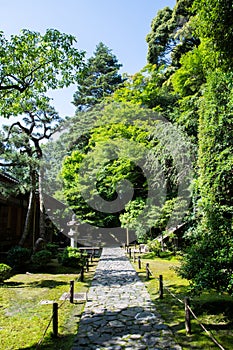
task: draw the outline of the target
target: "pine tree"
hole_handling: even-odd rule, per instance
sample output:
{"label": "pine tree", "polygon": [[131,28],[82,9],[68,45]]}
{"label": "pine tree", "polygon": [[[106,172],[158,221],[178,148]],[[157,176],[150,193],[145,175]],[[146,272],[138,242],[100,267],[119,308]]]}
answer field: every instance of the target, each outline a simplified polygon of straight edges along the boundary
{"label": "pine tree", "polygon": [[90,107],[100,102],[104,97],[112,94],[123,81],[122,77],[119,73],[119,70],[122,65],[118,63],[118,61],[116,57],[107,46],[100,42],[97,46],[93,56],[89,58],[87,62],[86,69],[83,74],[82,79],[79,84],[77,90],[74,95],[74,99],[73,103],[77,108],[79,110],[85,110]]}

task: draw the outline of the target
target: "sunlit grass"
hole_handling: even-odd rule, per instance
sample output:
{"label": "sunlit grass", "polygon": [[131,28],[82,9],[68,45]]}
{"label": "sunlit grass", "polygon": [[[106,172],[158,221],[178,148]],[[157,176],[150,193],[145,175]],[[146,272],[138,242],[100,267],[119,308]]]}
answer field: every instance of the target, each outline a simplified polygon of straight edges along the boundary
{"label": "sunlit grass", "polygon": [[[228,294],[220,295],[215,292],[204,293],[199,296],[194,296],[189,294],[189,282],[179,277],[175,270],[179,266],[180,262],[178,258],[170,256],[167,258],[157,258],[147,255],[142,256],[142,269],[139,271],[137,262],[133,263],[137,271],[140,278],[144,281],[158,312],[160,313],[166,324],[170,326],[176,338],[177,342],[181,345],[183,350],[187,350],[191,349],[198,350],[210,350],[219,348],[208,336],[193,317],[191,319],[192,335],[186,335],[185,324],[185,314],[183,302],[185,297],[190,297],[191,303],[191,307],[198,319],[226,350],[231,350],[233,342],[233,300]],[[159,275],[163,275],[164,291],[164,298],[159,300]],[[152,273],[152,276],[149,281],[146,281],[146,276],[145,269],[146,263],[149,263],[149,267]]]}
{"label": "sunlit grass", "polygon": [[[69,292],[70,284],[71,279],[75,281],[75,293],[82,292],[86,292],[92,279],[96,263],[91,266],[89,273],[85,272],[85,279],[83,283],[76,280],[80,273],[67,269],[63,269],[65,273],[55,274],[55,267],[50,268],[48,273],[17,274],[0,286],[0,349],[8,350],[31,349],[36,349],[36,345],[43,339],[39,348],[48,350],[53,349],[68,349],[72,346],[77,329],[79,320],[85,303],[70,304],[69,300],[64,302],[59,300],[62,295]],[[52,304],[40,305],[41,300],[47,300],[57,302],[59,307],[58,314],[59,319],[58,322],[59,326],[58,331],[59,335],[56,340],[52,334],[52,323],[49,327],[44,340],[43,335],[52,315]]]}

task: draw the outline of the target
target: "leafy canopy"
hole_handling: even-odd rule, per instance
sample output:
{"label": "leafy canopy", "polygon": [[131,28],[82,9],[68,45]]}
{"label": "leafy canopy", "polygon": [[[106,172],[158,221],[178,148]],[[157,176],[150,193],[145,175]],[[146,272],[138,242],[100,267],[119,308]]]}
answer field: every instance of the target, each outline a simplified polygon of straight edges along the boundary
{"label": "leafy canopy", "polygon": [[2,31],[0,34],[0,115],[7,117],[11,115],[18,115],[23,112],[21,104],[21,100],[25,98],[37,98],[37,104],[40,104],[41,94],[45,94],[49,89],[54,89],[66,87],[78,81],[83,65],[84,52],[78,50],[74,45],[76,41],[75,37],[65,34],[53,29],[48,29],[44,35],[24,29],[17,35],[12,35],[8,41],[5,37]]}

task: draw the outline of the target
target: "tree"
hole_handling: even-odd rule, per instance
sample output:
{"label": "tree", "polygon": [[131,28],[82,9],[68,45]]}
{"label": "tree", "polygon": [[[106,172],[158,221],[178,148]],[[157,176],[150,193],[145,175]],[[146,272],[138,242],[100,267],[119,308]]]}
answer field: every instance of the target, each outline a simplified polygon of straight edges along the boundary
{"label": "tree", "polygon": [[175,94],[176,94],[178,102],[173,111],[173,121],[185,127],[185,131],[191,136],[192,136],[196,144],[197,140],[199,117],[199,108],[200,98],[202,94],[202,89],[206,81],[206,74],[211,64],[206,58],[206,50],[201,43],[198,48],[194,48],[193,50],[188,52],[181,57],[180,62],[181,66],[173,74],[170,79]]}
{"label": "tree", "polygon": [[[125,197],[130,197],[131,191],[124,180],[130,181],[136,189],[134,195],[145,198],[147,193],[147,183],[142,171],[138,165],[137,165],[144,153],[139,144],[147,146],[149,141],[147,140],[148,132],[142,127],[140,128],[135,125],[126,125],[116,120],[107,125],[102,120],[100,126],[96,125],[91,131],[87,146],[82,149],[74,150],[71,155],[65,158],[62,170],[62,175],[64,186],[64,195],[69,204],[78,215],[81,220],[100,227],[120,227],[119,217]],[[130,112],[133,113],[133,107]]]}
{"label": "tree", "polygon": [[192,28],[191,19],[193,15],[192,8],[193,0],[178,0],[173,10],[171,10],[168,6],[158,12],[151,24],[151,32],[147,35],[146,40],[148,44],[148,53],[147,57],[148,63],[159,65],[164,65],[172,67],[171,71],[178,68],[180,65],[179,61],[182,55],[190,50],[194,47],[199,45],[199,37],[194,36]]}
{"label": "tree", "polygon": [[166,64],[168,59],[167,54],[171,51],[172,39],[170,39],[170,35],[172,30],[171,28],[172,10],[168,7],[166,7],[162,10],[158,11],[157,15],[153,20],[151,24],[151,32],[147,35],[146,40],[148,44],[148,54],[147,59],[149,63],[160,65]]}
{"label": "tree", "polygon": [[233,290],[232,276],[233,268],[232,260],[233,254],[232,210],[233,206],[232,196],[233,196],[232,190],[233,186],[232,179],[233,160],[232,155],[233,150],[232,135],[232,98],[233,94],[232,73],[226,73],[218,71],[208,75],[206,84],[200,108],[198,167],[199,171],[197,183],[198,183],[199,195],[198,207],[199,223],[191,238],[192,245],[188,251],[181,269],[181,275],[191,280],[194,289],[199,291],[214,288],[220,291],[227,291],[232,294]]}
{"label": "tree", "polygon": [[[233,281],[232,277],[233,269],[232,258],[233,254],[232,227],[232,190],[233,186],[232,179],[233,162],[232,157],[232,98],[233,90],[231,69],[232,65],[231,37],[232,33],[232,21],[229,17],[232,13],[232,4],[228,1],[194,1],[197,14],[193,22],[196,26],[195,31],[199,35],[201,42],[199,47],[186,55],[181,59],[182,67],[174,74],[173,83],[175,88],[180,86],[179,90],[184,92],[183,98],[195,98],[195,106],[198,117],[198,159],[197,163],[198,175],[196,182],[198,193],[196,216],[198,220],[196,227],[191,231],[189,247],[180,271],[182,276],[190,279],[193,289],[200,292],[214,288],[220,291],[228,291],[231,295],[233,291]],[[189,112],[193,110],[194,104],[190,106]]]}
{"label": "tree", "polygon": [[84,110],[100,102],[103,98],[112,94],[118,87],[123,81],[123,77],[119,74],[119,70],[122,65],[118,63],[116,56],[112,54],[111,50],[101,42],[97,46],[93,56],[88,59],[84,73],[81,80],[79,82],[77,90],[74,95],[74,104],[78,110]]}
{"label": "tree", "polygon": [[170,107],[172,105],[176,102],[176,97],[171,92],[168,86],[163,85],[165,79],[163,66],[158,68],[156,65],[148,64],[141,70],[137,73],[130,77],[124,82],[123,86],[118,88],[113,95],[113,100],[123,102],[130,102],[148,108],[152,108],[159,112],[163,112],[164,115],[168,116]]}
{"label": "tree", "polygon": [[[10,126],[5,126],[5,132],[2,132],[1,138],[1,142],[3,150],[0,166],[4,168],[10,168],[12,173],[15,173],[20,180],[24,179],[24,191],[29,191],[30,193],[27,214],[24,227],[24,231],[19,243],[22,246],[30,230],[30,221],[32,214],[33,206],[37,190],[39,195],[40,211],[40,237],[46,240],[44,207],[43,202],[41,176],[42,166],[41,162],[43,154],[41,143],[45,140],[49,139],[51,136],[57,129],[60,119],[58,114],[53,107],[50,106],[49,99],[44,96],[40,96],[40,109],[37,107],[37,99],[21,100],[21,107],[25,114],[22,121],[13,122]],[[22,187],[18,190],[23,191]]]}
{"label": "tree", "polygon": [[[158,219],[161,213],[165,218],[163,224],[175,224],[176,220],[181,220],[188,207],[190,196],[188,188],[190,180],[190,172],[192,165],[189,161],[190,155],[185,152],[190,151],[191,147],[178,128],[172,129],[172,125],[152,111],[129,103],[116,103],[101,104],[101,108],[97,108],[95,121],[91,128],[85,130],[85,143],[78,135],[77,142],[73,143],[73,152],[64,159],[62,170],[63,186],[63,192],[66,199],[81,221],[100,227],[117,227],[128,222],[130,228],[137,225],[144,228],[157,223],[160,231],[162,227]],[[169,221],[166,209],[169,204],[165,202],[178,196],[183,208],[172,206],[174,217]],[[152,210],[157,212],[157,220],[147,222],[152,216]],[[89,112],[85,112],[86,118],[94,116],[94,108]],[[70,124],[75,126],[78,114]],[[69,137],[73,139],[72,133],[69,131]],[[183,197],[186,201],[185,206],[182,201]],[[140,218],[136,217],[140,212]]]}
{"label": "tree", "polygon": [[73,47],[76,40],[74,36],[61,33],[57,30],[48,29],[44,35],[24,29],[19,35],[12,35],[9,41],[5,38],[2,32],[0,34],[0,58],[1,62],[0,69],[0,116],[6,116],[19,115],[24,112],[20,101],[26,97],[37,99],[38,107],[40,103],[40,93],[45,93],[50,89],[55,89],[69,86],[71,84],[78,81],[83,65],[83,61],[84,53]]}

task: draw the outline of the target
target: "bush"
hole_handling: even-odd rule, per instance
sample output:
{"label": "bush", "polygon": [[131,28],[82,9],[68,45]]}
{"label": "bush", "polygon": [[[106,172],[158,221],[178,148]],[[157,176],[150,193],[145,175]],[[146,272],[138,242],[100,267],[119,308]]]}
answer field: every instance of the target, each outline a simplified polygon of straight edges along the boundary
{"label": "bush", "polygon": [[63,266],[70,267],[81,267],[85,265],[87,256],[87,253],[83,254],[80,252],[78,248],[68,247],[66,247],[62,254],[59,256],[59,260]]}
{"label": "bush", "polygon": [[12,274],[12,269],[9,265],[1,263],[0,266],[0,283],[1,283],[10,278]]}
{"label": "bush", "polygon": [[13,267],[20,267],[25,265],[26,263],[30,258],[30,251],[29,249],[18,246],[15,246],[9,250],[7,257],[7,261],[10,266]]}
{"label": "bush", "polygon": [[47,250],[52,253],[52,257],[56,258],[58,254],[58,244],[54,243],[47,243],[46,246],[46,250]]}
{"label": "bush", "polygon": [[149,240],[147,243],[148,248],[150,252],[152,252],[157,256],[159,257],[160,256],[161,248],[161,243],[157,240],[156,239],[151,241]]}
{"label": "bush", "polygon": [[33,264],[39,267],[43,267],[47,265],[50,261],[52,257],[52,253],[50,251],[46,250],[42,250],[38,252],[37,252],[32,255],[31,260]]}

